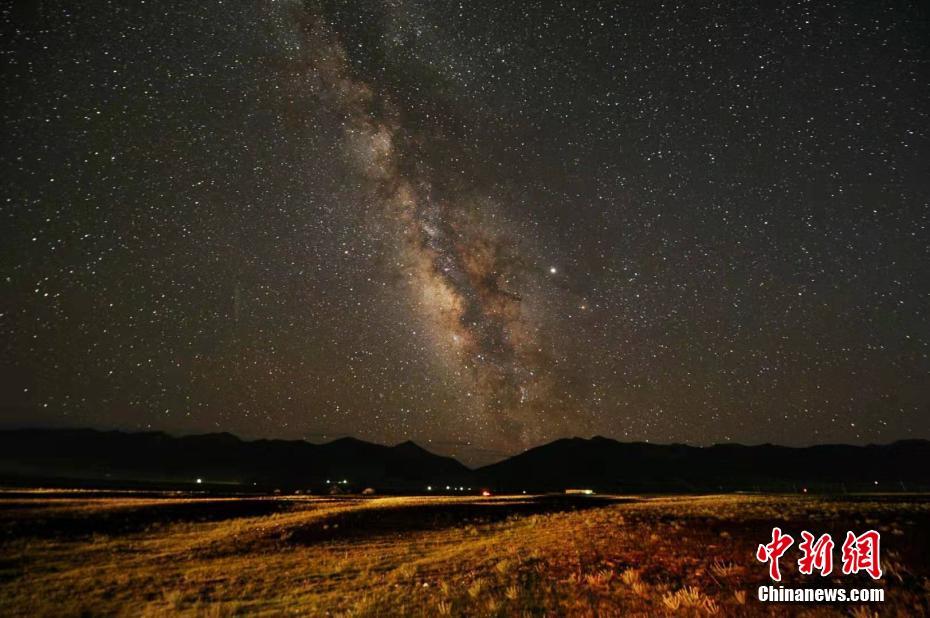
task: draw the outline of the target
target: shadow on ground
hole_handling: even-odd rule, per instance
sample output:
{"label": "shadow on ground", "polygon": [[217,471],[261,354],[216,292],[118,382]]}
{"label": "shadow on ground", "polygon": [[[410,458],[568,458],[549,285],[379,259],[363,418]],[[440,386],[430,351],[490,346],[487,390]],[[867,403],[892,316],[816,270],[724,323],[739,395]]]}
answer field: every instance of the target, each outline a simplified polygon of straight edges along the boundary
{"label": "shadow on ground", "polygon": [[[205,499],[186,502],[167,501],[160,503],[95,510],[86,512],[79,508],[54,511],[34,511],[24,508],[22,504],[10,505],[0,505],[0,539],[10,540],[20,538],[66,538],[73,541],[92,534],[115,535],[128,534],[147,530],[154,526],[185,522],[214,522],[237,518],[267,515],[293,509],[295,503],[281,500],[254,498],[243,498],[234,500],[217,500]],[[34,508],[48,505],[37,504]]]}
{"label": "shadow on ground", "polygon": [[361,509],[348,512],[336,513],[320,521],[290,529],[286,542],[302,545],[337,540],[352,540],[420,531],[441,529],[473,525],[486,525],[517,517],[600,508],[608,505],[635,501],[634,499],[587,496],[580,497],[559,495],[522,498],[511,500],[484,500],[477,498],[471,502],[426,502]]}

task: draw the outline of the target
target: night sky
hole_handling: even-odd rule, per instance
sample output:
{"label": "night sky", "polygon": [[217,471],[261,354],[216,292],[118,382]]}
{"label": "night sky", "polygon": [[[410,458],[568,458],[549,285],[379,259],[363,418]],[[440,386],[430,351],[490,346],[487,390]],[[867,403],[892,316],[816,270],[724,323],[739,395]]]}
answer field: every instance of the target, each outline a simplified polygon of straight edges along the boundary
{"label": "night sky", "polygon": [[2,9],[3,119],[0,220],[0,426],[72,426],[327,440],[347,435],[389,444],[409,439],[472,464],[487,462],[558,437],[595,435],[667,443],[861,443],[930,436],[930,10],[926,2],[692,2],[206,1],[20,2]]}

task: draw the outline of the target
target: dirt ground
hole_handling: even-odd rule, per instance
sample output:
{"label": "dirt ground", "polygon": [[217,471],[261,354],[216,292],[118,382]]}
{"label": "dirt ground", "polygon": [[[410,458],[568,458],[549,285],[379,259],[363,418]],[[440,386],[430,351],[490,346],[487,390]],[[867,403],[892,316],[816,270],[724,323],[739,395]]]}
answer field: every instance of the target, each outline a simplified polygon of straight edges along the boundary
{"label": "dirt ground", "polygon": [[[336,497],[285,496],[217,497],[192,494],[31,490],[0,491],[0,616],[338,615],[493,616],[532,615],[608,616],[705,615],[916,616],[930,613],[930,497],[882,495],[829,497],[744,495],[690,496]],[[885,589],[885,602],[820,604],[762,603],[756,599],[756,588],[769,582],[767,566],[754,558],[758,544],[769,542],[775,525],[798,540],[780,561],[785,586]],[[880,530],[882,578],[874,582],[867,574],[843,575],[840,571],[840,547],[848,529],[860,534],[868,529]],[[831,534],[836,542],[834,574],[828,577],[798,574],[800,531]]]}

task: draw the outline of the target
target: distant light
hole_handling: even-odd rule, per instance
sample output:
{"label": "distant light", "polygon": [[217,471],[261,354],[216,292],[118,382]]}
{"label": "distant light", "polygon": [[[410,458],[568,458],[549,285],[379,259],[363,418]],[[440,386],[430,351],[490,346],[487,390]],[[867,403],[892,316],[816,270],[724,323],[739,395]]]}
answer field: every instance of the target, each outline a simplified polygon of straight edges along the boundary
{"label": "distant light", "polygon": [[202,478],[197,478],[196,481],[197,484],[202,484],[203,482]]}
{"label": "distant light", "polygon": [[557,268],[553,266],[549,268],[550,275],[551,274],[556,274],[557,272]]}
{"label": "distant light", "polygon": [[481,491],[481,495],[485,497],[489,497],[491,495],[490,491],[486,490]]}
{"label": "distant light", "polygon": [[450,491],[450,486],[447,485],[445,489],[448,491],[449,489]]}
{"label": "distant light", "polygon": [[427,491],[432,491],[432,486],[427,486]]}
{"label": "distant light", "polygon": [[331,480],[327,479],[326,482],[328,484],[332,483],[331,482]]}

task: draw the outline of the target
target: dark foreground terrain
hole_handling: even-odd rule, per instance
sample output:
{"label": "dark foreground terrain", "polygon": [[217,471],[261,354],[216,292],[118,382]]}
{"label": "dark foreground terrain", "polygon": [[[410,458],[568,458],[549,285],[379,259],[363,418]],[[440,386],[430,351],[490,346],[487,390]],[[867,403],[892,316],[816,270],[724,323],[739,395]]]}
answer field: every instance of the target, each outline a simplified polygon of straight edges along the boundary
{"label": "dark foreground terrain", "polygon": [[[562,496],[385,498],[282,496],[225,497],[149,492],[40,491],[18,489],[0,493],[0,616],[64,615],[423,615],[786,615],[926,615],[930,590],[930,500],[921,496],[845,496],[841,498],[797,496],[575,497]],[[796,545],[781,560],[786,585],[885,588],[885,603],[816,605],[763,604],[755,599],[757,586],[767,583],[767,567],[754,559],[756,546],[769,540],[774,524],[798,538],[801,530],[830,533],[841,543],[846,531],[880,530],[884,577],[876,583],[864,575],[839,575],[839,547],[833,577],[798,575]]]}

